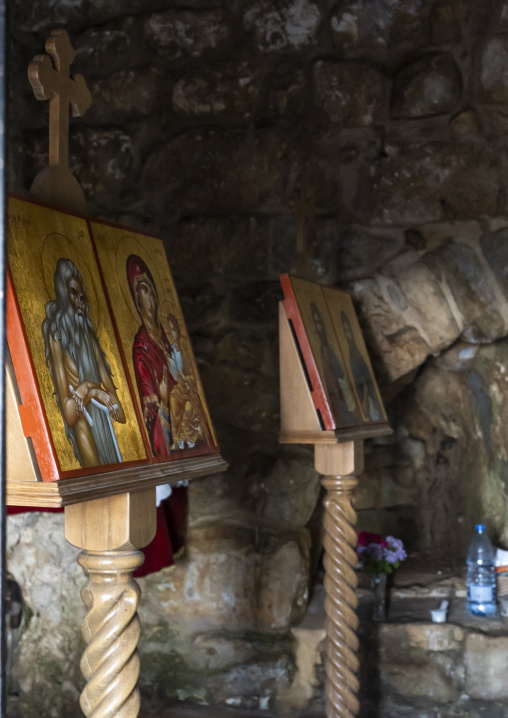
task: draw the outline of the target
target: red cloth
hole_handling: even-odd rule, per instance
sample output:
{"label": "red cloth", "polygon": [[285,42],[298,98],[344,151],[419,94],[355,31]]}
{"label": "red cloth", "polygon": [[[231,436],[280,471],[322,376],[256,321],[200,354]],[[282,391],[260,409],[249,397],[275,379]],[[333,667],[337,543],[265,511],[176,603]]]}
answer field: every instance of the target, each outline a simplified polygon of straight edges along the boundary
{"label": "red cloth", "polygon": [[[187,487],[176,487],[169,498],[164,500],[157,509],[157,529],[155,537],[149,545],[142,549],[145,556],[145,561],[134,573],[134,577],[140,577],[160,570],[174,564],[174,556],[183,548],[185,541],[185,529],[187,505]],[[64,508],[46,508],[11,506],[7,506],[7,514],[15,514],[32,511],[62,512]]]}
{"label": "red cloth", "polygon": [[157,531],[153,540],[146,548],[142,549],[145,556],[145,562],[134,573],[134,577],[140,577],[160,570],[174,564],[174,558],[185,545],[185,531],[187,508],[187,487],[174,487],[170,497],[161,502],[157,510]]}

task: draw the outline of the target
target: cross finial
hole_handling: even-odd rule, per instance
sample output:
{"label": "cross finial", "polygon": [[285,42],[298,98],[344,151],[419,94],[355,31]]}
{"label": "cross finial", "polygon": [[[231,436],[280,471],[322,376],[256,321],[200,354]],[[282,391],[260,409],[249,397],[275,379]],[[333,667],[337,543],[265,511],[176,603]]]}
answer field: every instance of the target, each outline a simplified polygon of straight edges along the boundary
{"label": "cross finial", "polygon": [[[90,106],[92,101],[90,92],[82,75],[70,76],[70,66],[74,60],[75,54],[68,35],[64,29],[52,30],[44,48],[48,54],[35,56],[28,70],[28,76],[37,100],[49,100],[50,106],[49,129],[49,168],[51,172],[45,170],[35,180],[32,189],[42,199],[48,200],[46,185],[48,176],[52,175],[51,185],[56,180],[60,186],[54,191],[69,194],[65,183],[71,182],[76,192],[76,184],[81,194],[81,205],[85,202],[78,184],[68,169],[68,160],[69,106],[70,104],[72,116],[82,116]],[[57,204],[70,204],[62,198]],[[55,200],[53,187],[49,198]]]}
{"label": "cross finial", "polygon": [[301,176],[295,184],[293,194],[290,200],[290,206],[296,216],[297,230],[296,255],[296,261],[292,268],[292,272],[303,278],[314,279],[314,267],[312,262],[308,255],[308,226],[315,214],[315,208],[313,188],[308,179],[307,174]]}
{"label": "cross finial", "polygon": [[307,175],[299,179],[295,185],[293,197],[291,199],[291,207],[296,215],[297,223],[297,254],[305,256],[307,253],[307,229],[309,221],[314,217],[314,199],[312,186],[310,184]]}

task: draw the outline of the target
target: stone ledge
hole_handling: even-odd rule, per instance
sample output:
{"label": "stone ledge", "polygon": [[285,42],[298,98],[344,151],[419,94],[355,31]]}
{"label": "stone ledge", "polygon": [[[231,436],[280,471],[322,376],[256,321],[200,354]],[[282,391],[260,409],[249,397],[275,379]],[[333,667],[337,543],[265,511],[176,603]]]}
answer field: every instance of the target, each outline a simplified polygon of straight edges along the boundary
{"label": "stone ledge", "polygon": [[[420,718],[474,718],[478,716],[496,718],[508,715],[508,685],[505,678],[508,667],[508,619],[485,619],[469,616],[465,606],[466,591],[464,579],[453,572],[421,572],[406,570],[400,572],[391,591],[388,622],[382,623],[371,622],[372,598],[364,576],[360,577],[359,596],[361,680],[361,718],[404,718],[411,715]],[[304,621],[292,631],[297,647],[297,674],[292,685],[278,703],[278,712],[305,715],[310,711],[320,711],[324,705],[322,664],[324,641],[324,588],[316,587]],[[430,621],[430,610],[437,608],[444,597],[451,601],[447,624],[437,624]],[[301,699],[307,695],[307,704]]]}

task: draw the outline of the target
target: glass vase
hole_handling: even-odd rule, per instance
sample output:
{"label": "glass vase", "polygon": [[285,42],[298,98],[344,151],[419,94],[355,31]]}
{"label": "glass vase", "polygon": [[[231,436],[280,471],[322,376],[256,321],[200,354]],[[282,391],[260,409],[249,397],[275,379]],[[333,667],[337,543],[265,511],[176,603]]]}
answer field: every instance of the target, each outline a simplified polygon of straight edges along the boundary
{"label": "glass vase", "polygon": [[381,622],[386,621],[387,615],[387,573],[383,573],[372,576],[371,581],[373,596],[373,605],[372,620],[374,621]]}

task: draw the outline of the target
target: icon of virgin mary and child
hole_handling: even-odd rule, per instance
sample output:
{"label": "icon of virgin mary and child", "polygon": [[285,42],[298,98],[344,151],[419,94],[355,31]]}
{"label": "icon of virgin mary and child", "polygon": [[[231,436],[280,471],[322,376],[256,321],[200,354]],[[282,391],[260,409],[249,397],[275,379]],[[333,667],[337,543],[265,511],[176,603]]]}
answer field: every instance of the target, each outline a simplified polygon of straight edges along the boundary
{"label": "icon of virgin mary and child", "polygon": [[134,338],[132,352],[135,376],[145,425],[154,456],[163,456],[186,449],[192,449],[200,442],[211,445],[212,441],[205,411],[199,395],[197,381],[189,354],[186,349],[177,318],[171,313],[161,318],[159,297],[153,276],[145,262],[137,255],[132,254],[128,257],[126,265],[127,277],[132,297],[142,322]]}

